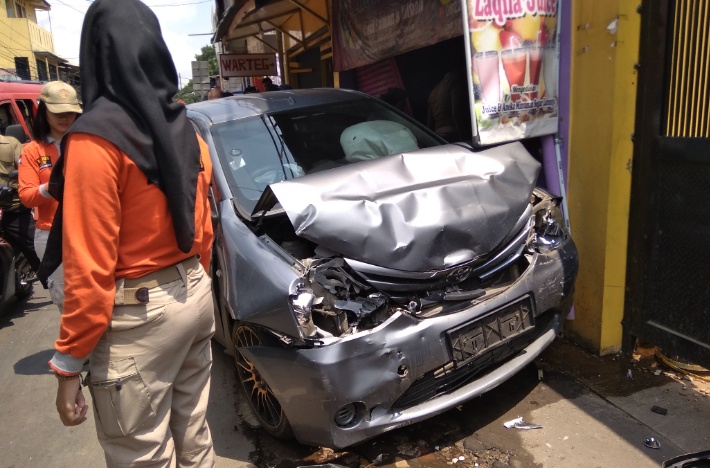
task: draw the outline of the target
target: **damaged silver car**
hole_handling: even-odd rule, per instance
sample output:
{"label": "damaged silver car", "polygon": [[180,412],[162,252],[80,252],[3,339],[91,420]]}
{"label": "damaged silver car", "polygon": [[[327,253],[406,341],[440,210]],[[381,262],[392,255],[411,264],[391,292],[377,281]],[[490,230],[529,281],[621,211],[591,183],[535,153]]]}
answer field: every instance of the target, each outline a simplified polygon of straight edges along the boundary
{"label": "damaged silver car", "polygon": [[535,187],[541,165],[518,142],[478,151],[464,144],[450,145],[412,119],[380,101],[359,92],[334,89],[316,89],[241,95],[189,105],[188,115],[209,146],[214,162],[212,194],[215,234],[213,272],[218,339],[234,356],[237,373],[246,398],[264,429],[278,438],[293,437],[304,444],[342,448],[446,411],[494,388],[533,361],[554,339],[570,306],[578,264],[577,251],[565,227],[559,199]]}

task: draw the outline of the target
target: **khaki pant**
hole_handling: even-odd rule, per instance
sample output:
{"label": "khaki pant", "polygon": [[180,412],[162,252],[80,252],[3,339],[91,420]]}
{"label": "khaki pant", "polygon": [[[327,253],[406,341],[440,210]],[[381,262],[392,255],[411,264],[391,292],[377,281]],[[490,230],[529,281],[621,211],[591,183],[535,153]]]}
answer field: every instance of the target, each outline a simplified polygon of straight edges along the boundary
{"label": "khaki pant", "polygon": [[[214,455],[211,436],[206,419],[212,358],[210,340],[214,332],[214,322],[211,280],[194,258],[189,269],[184,262],[177,266],[182,279],[149,289],[149,303],[134,305],[115,305],[110,328],[102,337],[90,357],[90,387],[93,403],[97,434],[109,467],[214,467]],[[123,280],[118,280],[116,304],[123,304]]]}

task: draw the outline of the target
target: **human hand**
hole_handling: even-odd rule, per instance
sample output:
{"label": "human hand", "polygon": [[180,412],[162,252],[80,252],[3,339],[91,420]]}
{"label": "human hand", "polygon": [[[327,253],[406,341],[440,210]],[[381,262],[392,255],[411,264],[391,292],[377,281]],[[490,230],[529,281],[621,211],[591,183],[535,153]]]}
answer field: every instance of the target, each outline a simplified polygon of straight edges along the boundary
{"label": "human hand", "polygon": [[58,386],[56,402],[56,406],[62,423],[66,426],[76,426],[87,420],[86,416],[88,409],[86,402],[81,389],[80,377],[74,379],[58,381]]}

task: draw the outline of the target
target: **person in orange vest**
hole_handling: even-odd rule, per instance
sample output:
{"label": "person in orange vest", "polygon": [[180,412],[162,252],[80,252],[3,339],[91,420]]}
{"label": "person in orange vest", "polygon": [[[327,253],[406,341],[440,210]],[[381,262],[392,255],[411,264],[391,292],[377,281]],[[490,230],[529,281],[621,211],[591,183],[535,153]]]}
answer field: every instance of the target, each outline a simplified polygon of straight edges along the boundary
{"label": "person in orange vest", "polygon": [[214,466],[214,449],[206,417],[212,360],[211,341],[215,328],[211,281],[209,273],[213,237],[208,192],[212,168],[206,143],[197,136],[188,119],[185,106],[171,100],[178,90],[176,70],[154,13],[140,0],[95,0],[86,12],[80,43],[80,70],[84,111],[66,136],[64,151],[51,176],[49,190],[60,202],[39,276],[63,260],[65,277],[65,308],[50,365],[58,380],[56,407],[63,425],[74,426],[85,422],[88,409],[82,390],[80,375],[88,357],[89,375],[86,384],[91,393],[97,434],[108,466]]}
{"label": "person in orange vest", "polygon": [[[57,207],[57,202],[49,193],[47,188],[51,172],[61,153],[61,143],[66,133],[82,111],[76,91],[71,85],[60,81],[53,81],[48,83],[41,89],[38,109],[32,127],[33,141],[25,146],[18,166],[19,180],[19,197],[24,206],[33,209],[36,222],[34,238],[34,247],[40,260],[42,260]],[[52,302],[63,312],[64,292],[63,270],[61,266],[46,280]]]}

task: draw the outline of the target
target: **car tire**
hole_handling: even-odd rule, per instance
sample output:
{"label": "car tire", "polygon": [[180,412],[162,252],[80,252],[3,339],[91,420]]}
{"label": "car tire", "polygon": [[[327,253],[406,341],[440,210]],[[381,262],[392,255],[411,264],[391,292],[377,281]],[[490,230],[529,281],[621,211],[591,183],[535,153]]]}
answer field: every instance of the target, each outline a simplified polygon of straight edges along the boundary
{"label": "car tire", "polygon": [[250,407],[264,430],[271,435],[279,439],[287,440],[293,438],[292,428],[277,398],[254,364],[240,352],[240,348],[245,347],[269,344],[270,338],[257,327],[247,323],[236,322],[233,329],[232,338],[235,348],[235,364],[240,385]]}
{"label": "car tire", "polygon": [[14,296],[18,299],[24,299],[31,295],[33,291],[33,283],[27,280],[31,277],[35,276],[31,270],[29,264],[23,255],[19,254],[16,258],[15,269],[14,273],[15,279],[15,289]]}

